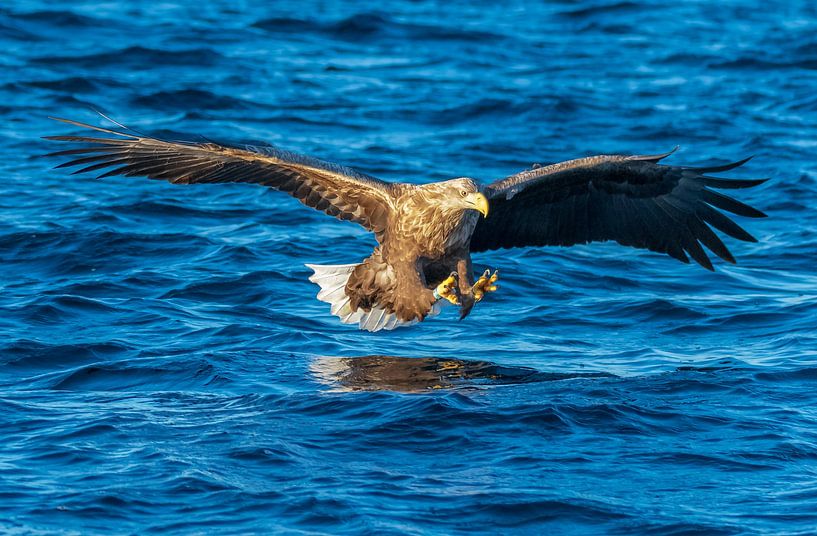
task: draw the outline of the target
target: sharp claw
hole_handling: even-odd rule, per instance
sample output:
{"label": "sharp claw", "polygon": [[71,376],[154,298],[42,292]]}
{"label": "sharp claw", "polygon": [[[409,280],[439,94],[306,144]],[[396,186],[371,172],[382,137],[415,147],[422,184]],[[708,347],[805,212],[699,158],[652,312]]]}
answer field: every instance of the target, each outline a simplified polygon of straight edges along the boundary
{"label": "sharp claw", "polygon": [[457,271],[453,271],[445,280],[438,285],[434,292],[436,299],[445,299],[455,305],[460,305],[459,278]]}
{"label": "sharp claw", "polygon": [[490,269],[487,269],[472,287],[473,294],[477,302],[481,301],[486,293],[495,291],[499,288],[495,284],[499,278],[499,274],[498,270],[494,270],[493,275]]}
{"label": "sharp claw", "polygon": [[[435,297],[438,299],[444,299],[455,305],[461,305],[462,301],[463,295],[459,287],[459,273],[453,270],[446,279],[438,285],[435,291]],[[497,291],[498,287],[495,283],[499,280],[499,271],[494,269],[493,274],[490,269],[486,269],[470,289],[475,302],[481,301],[487,293],[493,292]]]}

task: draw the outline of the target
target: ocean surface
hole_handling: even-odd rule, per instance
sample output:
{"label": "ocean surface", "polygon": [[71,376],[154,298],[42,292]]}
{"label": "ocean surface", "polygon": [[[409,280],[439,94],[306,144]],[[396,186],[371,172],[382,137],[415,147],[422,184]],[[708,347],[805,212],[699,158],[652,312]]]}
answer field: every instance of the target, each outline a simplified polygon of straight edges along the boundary
{"label": "ocean surface", "polygon": [[[817,10],[812,2],[693,1],[449,2],[73,2],[5,1],[0,8],[0,528],[8,534],[466,534],[816,534],[817,521]],[[110,126],[93,108],[139,130],[166,137],[200,136],[225,141],[263,141],[352,166],[383,179],[422,182],[467,175],[487,182],[537,164],[601,153],[656,153],[682,146],[669,163],[711,164],[755,156],[729,177],[772,177],[765,185],[735,195],[769,214],[767,220],[736,219],[760,240],[755,244],[726,239],[739,264],[716,261],[716,272],[612,244],[493,252],[475,256],[476,268],[500,268],[503,286],[460,323],[452,311],[410,329],[370,334],[340,324],[316,298],[305,263],[349,263],[365,258],[375,242],[363,229],[305,208],[288,196],[251,185],[176,186],[154,180],[76,176],[38,155],[62,148],[39,137],[77,131],[49,114]]]}

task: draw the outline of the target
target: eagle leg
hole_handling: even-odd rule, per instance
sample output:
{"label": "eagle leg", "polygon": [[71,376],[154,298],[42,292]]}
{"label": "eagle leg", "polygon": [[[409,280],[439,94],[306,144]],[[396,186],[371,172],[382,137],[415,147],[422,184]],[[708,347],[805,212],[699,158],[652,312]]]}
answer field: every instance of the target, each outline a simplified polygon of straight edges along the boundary
{"label": "eagle leg", "polygon": [[490,269],[486,269],[479,279],[473,284],[472,291],[473,295],[476,302],[480,302],[484,298],[485,294],[494,292],[499,288],[496,284],[499,278],[498,271],[497,269],[492,274]]}
{"label": "eagle leg", "polygon": [[447,278],[438,285],[434,291],[434,297],[437,299],[445,299],[455,305],[459,305],[460,301],[459,281],[459,277],[456,271],[452,271]]}
{"label": "eagle leg", "polygon": [[470,256],[464,256],[457,261],[457,271],[459,275],[460,306],[459,319],[462,320],[468,316],[476,303],[472,290],[473,277],[472,266]]}

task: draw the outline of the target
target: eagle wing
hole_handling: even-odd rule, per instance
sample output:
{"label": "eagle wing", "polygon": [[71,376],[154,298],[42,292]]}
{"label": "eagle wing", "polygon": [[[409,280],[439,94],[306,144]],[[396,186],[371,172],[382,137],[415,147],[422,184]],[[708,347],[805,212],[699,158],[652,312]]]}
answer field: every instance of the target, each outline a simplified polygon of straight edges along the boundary
{"label": "eagle wing", "polygon": [[715,190],[755,187],[767,179],[723,179],[707,175],[734,169],[749,159],[723,165],[699,168],[658,164],[667,154],[643,156],[602,155],[578,159],[525,171],[490,184],[484,191],[490,202],[490,217],[480,220],[472,236],[471,251],[478,251],[514,247],[552,245],[567,246],[592,242],[613,240],[623,245],[665,253],[685,263],[689,262],[688,255],[703,267],[713,270],[711,262],[701,244],[725,260],[734,264],[734,257],[711,227],[740,240],[757,242],[752,236],[718,209],[738,215],[753,218],[765,217],[764,213]]}
{"label": "eagle wing", "polygon": [[380,236],[386,228],[388,215],[393,209],[393,185],[346,167],[272,147],[232,146],[209,142],[201,143],[163,140],[139,134],[107,129],[65,119],[53,118],[59,121],[108,134],[114,137],[64,136],[49,136],[44,139],[88,144],[90,146],[54,152],[46,156],[72,156],[70,160],[56,167],[84,166],[73,174],[105,170],[98,178],[115,175],[138,176],[164,180],[177,184],[212,183],[255,183],[288,193],[306,205],[341,219],[356,222]]}

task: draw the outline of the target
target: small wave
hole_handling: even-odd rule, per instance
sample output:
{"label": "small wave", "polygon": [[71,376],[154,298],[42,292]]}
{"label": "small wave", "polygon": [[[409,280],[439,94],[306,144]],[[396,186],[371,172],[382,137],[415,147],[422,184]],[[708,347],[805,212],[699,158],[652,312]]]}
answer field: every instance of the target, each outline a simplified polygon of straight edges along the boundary
{"label": "small wave", "polygon": [[64,229],[32,233],[16,233],[0,236],[0,246],[8,244],[7,252],[14,255],[18,262],[26,262],[40,269],[49,270],[64,274],[79,273],[88,273],[96,270],[98,266],[109,266],[118,257],[119,262],[132,263],[139,257],[143,259],[149,257],[162,258],[173,252],[187,251],[190,255],[200,252],[217,243],[204,237],[183,233],[150,234],[146,233],[138,234],[107,229],[81,230]]}
{"label": "small wave", "polygon": [[104,89],[124,87],[124,84],[111,79],[95,77],[66,77],[62,78],[46,80],[33,80],[17,82],[6,86],[8,89],[23,88],[33,88],[51,90],[71,94],[77,93],[81,94],[98,92]]}
{"label": "small wave", "polygon": [[174,91],[162,91],[132,98],[132,104],[142,107],[146,107],[166,111],[174,111],[180,109],[200,108],[210,110],[247,110],[260,105],[227,95],[222,95],[205,90],[197,89],[185,89]]}
{"label": "small wave", "polygon": [[677,321],[681,320],[694,321],[708,318],[708,314],[701,312],[689,307],[663,299],[653,299],[645,302],[624,304],[620,307],[611,308],[611,313],[617,316],[627,318],[640,318],[652,321]]}
{"label": "small wave", "polygon": [[317,30],[320,26],[311,21],[300,19],[284,17],[275,17],[271,18],[267,18],[256,21],[250,26],[272,32],[284,32],[303,33]]}
{"label": "small wave", "polygon": [[266,293],[266,285],[286,284],[288,278],[279,272],[259,271],[246,274],[239,277],[219,280],[212,278],[205,282],[198,282],[192,283],[180,289],[173,289],[163,295],[161,299],[179,298],[199,300],[203,299],[248,304],[266,301],[268,297]]}
{"label": "small wave", "polygon": [[525,113],[529,110],[527,104],[510,99],[488,98],[483,98],[476,101],[463,103],[438,110],[429,115],[429,121],[435,124],[441,124],[460,123],[470,121],[483,121],[493,117],[504,116],[507,114],[516,112]]}
{"label": "small wave", "polygon": [[29,87],[54,90],[69,93],[92,93],[97,91],[99,87],[92,79],[75,77],[70,77],[54,80],[20,82],[21,85]]}
{"label": "small wave", "polygon": [[599,16],[611,16],[620,15],[629,12],[639,11],[644,8],[641,4],[634,2],[625,1],[621,2],[603,3],[599,5],[591,6],[570,10],[560,11],[559,15],[566,18],[577,19],[581,19]]}
{"label": "small wave", "polygon": [[86,15],[82,15],[66,10],[55,11],[49,10],[43,10],[40,11],[16,13],[12,15],[15,19],[27,22],[40,23],[62,29],[68,27],[76,28],[93,27],[100,25],[100,21]]}
{"label": "small wave", "polygon": [[708,65],[714,69],[741,70],[764,70],[791,69],[800,69],[817,70],[817,59],[805,59],[793,61],[765,59],[756,57],[750,57],[744,56],[732,60],[720,62],[713,62]]}
{"label": "small wave", "polygon": [[7,344],[0,349],[1,361],[6,369],[13,368],[17,373],[38,369],[51,369],[80,362],[103,361],[128,355],[132,352],[133,348],[129,345],[117,342],[101,342],[66,344],[49,344],[44,342],[22,339]]}
{"label": "small wave", "polygon": [[268,32],[322,35],[327,35],[336,39],[347,40],[385,38],[395,40],[440,41],[455,41],[470,42],[482,40],[490,40],[495,42],[505,39],[503,35],[483,30],[469,29],[462,26],[446,24],[422,24],[399,21],[379,13],[360,13],[332,22],[327,22],[281,17],[262,19],[251,25]]}
{"label": "small wave", "polygon": [[328,25],[325,28],[329,33],[336,37],[348,39],[354,39],[371,37],[375,35],[388,33],[392,25],[392,21],[383,15],[375,13],[361,13],[343,19]]}
{"label": "small wave", "polygon": [[81,366],[67,373],[55,374],[53,379],[48,377],[38,380],[39,383],[47,384],[49,389],[60,391],[127,391],[140,390],[159,391],[163,390],[170,391],[208,386],[213,387],[223,386],[229,383],[227,379],[219,375],[213,365],[205,361],[175,360],[171,362],[159,363],[153,360],[133,360],[129,363],[93,364]]}
{"label": "small wave", "polygon": [[211,66],[217,64],[223,59],[222,55],[210,48],[201,48],[174,50],[163,50],[147,48],[140,46],[132,46],[123,49],[85,55],[69,56],[41,56],[32,58],[31,63],[58,66],[70,65],[70,66],[96,69],[106,66],[118,68],[132,68],[141,69],[148,65],[153,68],[162,67],[197,66]]}
{"label": "small wave", "polygon": [[675,452],[673,453],[663,453],[651,460],[660,464],[677,465],[691,465],[699,467],[703,469],[714,468],[725,471],[736,472],[768,471],[780,468],[774,465],[754,463],[740,460],[740,459],[686,452]]}
{"label": "small wave", "polygon": [[802,381],[813,381],[817,380],[817,368],[811,367],[805,367],[791,370],[771,371],[766,371],[758,372],[755,376],[757,380],[765,382],[784,383]]}
{"label": "small wave", "polygon": [[275,447],[240,447],[232,450],[228,453],[228,457],[245,462],[249,462],[276,465],[295,465],[296,461],[291,453],[286,450]]}
{"label": "small wave", "polygon": [[30,43],[43,41],[45,38],[33,32],[20,28],[15,25],[10,25],[0,22],[0,39],[7,39],[17,41],[21,41]]}
{"label": "small wave", "polygon": [[[499,493],[491,496],[479,495],[473,497],[474,507],[478,513],[478,519],[491,520],[491,525],[508,529],[522,529],[526,527],[541,527],[543,523],[559,521],[560,526],[568,526],[572,523],[591,524],[623,520],[632,517],[616,505],[586,498],[566,499],[533,499],[522,497],[513,497],[506,494]],[[456,507],[448,508],[443,507],[439,513],[445,518],[456,517]],[[474,527],[478,526],[478,522],[474,522]]]}

